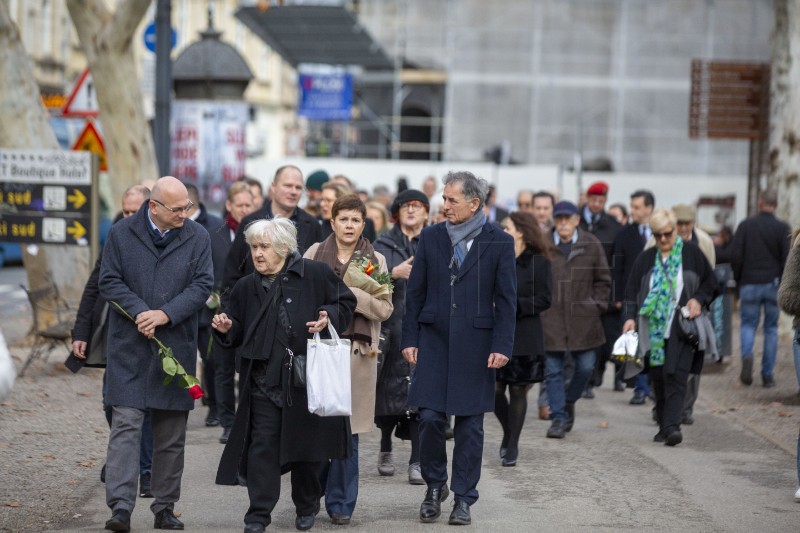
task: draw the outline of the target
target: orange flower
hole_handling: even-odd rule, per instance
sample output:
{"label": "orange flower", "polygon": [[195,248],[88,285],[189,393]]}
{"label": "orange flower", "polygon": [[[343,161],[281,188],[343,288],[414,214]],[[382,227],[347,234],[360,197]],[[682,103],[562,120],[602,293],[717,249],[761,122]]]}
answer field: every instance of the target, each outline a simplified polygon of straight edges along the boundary
{"label": "orange flower", "polygon": [[364,266],[364,271],[367,275],[371,275],[373,272],[375,268],[371,261],[368,261],[365,267]]}

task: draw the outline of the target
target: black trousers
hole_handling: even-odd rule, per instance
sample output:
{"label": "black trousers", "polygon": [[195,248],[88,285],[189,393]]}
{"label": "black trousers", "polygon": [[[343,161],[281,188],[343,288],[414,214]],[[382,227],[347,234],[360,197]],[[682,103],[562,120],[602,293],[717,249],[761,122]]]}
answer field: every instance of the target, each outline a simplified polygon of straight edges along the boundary
{"label": "black trousers", "polygon": [[[606,367],[612,353],[614,344],[621,334],[622,325],[621,322],[621,313],[615,310],[602,314],[601,318],[604,334],[606,339],[605,343],[596,349],[596,365],[594,373],[589,382],[589,386],[601,388]],[[620,365],[615,364],[615,377]]]}
{"label": "black trousers", "polygon": [[215,367],[214,370],[216,405],[216,414],[223,428],[231,428],[234,422],[236,401],[235,384],[235,350],[223,348],[215,343],[212,350],[212,355]]}
{"label": "black trousers", "polygon": [[[250,505],[244,519],[245,523],[261,523],[265,525],[271,524],[271,513],[279,500],[281,484],[281,475],[280,452],[282,410],[266,397],[251,396],[250,413],[250,441],[247,460],[247,487],[250,501]],[[323,463],[317,462],[298,462],[291,464],[292,499],[295,505],[297,515],[304,516],[318,513],[321,490],[319,475]]]}
{"label": "black trousers", "polygon": [[656,406],[656,412],[660,430],[663,434],[667,435],[680,429],[687,386],[688,371],[678,369],[672,374],[665,372],[663,366],[651,366],[648,370],[652,387],[655,394]]}
{"label": "black trousers", "polygon": [[208,350],[211,331],[210,325],[206,326],[200,326],[198,330],[198,347],[202,362],[202,387],[205,392],[204,404],[209,406],[211,415],[216,416],[216,402],[215,379],[215,367],[213,359],[210,355]]}

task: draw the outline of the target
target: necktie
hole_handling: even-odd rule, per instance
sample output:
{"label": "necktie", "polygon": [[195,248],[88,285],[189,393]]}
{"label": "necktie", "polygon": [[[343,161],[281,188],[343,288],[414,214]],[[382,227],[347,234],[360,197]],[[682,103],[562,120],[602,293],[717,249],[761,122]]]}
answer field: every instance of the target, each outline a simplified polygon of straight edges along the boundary
{"label": "necktie", "polygon": [[454,256],[456,260],[456,267],[460,267],[464,261],[465,255],[459,243],[454,248]]}
{"label": "necktie", "polygon": [[639,227],[640,231],[641,242],[643,246],[645,246],[647,242],[647,236],[645,226],[644,227],[643,225]]}

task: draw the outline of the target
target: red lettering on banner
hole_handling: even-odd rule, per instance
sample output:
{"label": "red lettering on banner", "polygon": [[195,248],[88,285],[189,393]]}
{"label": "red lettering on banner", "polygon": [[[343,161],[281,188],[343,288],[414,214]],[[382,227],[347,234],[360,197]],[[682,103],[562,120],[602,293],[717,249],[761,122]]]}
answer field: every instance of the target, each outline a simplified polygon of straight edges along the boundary
{"label": "red lettering on banner", "polygon": [[192,127],[176,127],[174,135],[174,139],[176,142],[193,141],[197,141],[198,137],[197,133],[197,129]]}

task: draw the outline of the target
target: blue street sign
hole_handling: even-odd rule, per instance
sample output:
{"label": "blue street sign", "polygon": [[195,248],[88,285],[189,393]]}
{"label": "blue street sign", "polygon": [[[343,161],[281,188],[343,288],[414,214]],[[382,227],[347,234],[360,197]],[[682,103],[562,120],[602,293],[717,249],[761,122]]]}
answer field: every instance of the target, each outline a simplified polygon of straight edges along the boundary
{"label": "blue street sign", "polygon": [[297,114],[310,120],[325,121],[349,121],[351,117],[351,111],[353,96],[353,80],[351,75],[346,73],[334,73],[330,74],[299,74],[300,104]]}
{"label": "blue street sign", "polygon": [[[156,23],[154,22],[147,26],[144,32],[143,37],[145,47],[150,51],[154,53],[156,52]],[[170,50],[175,47],[177,40],[177,33],[175,29],[171,28],[171,39]]]}

